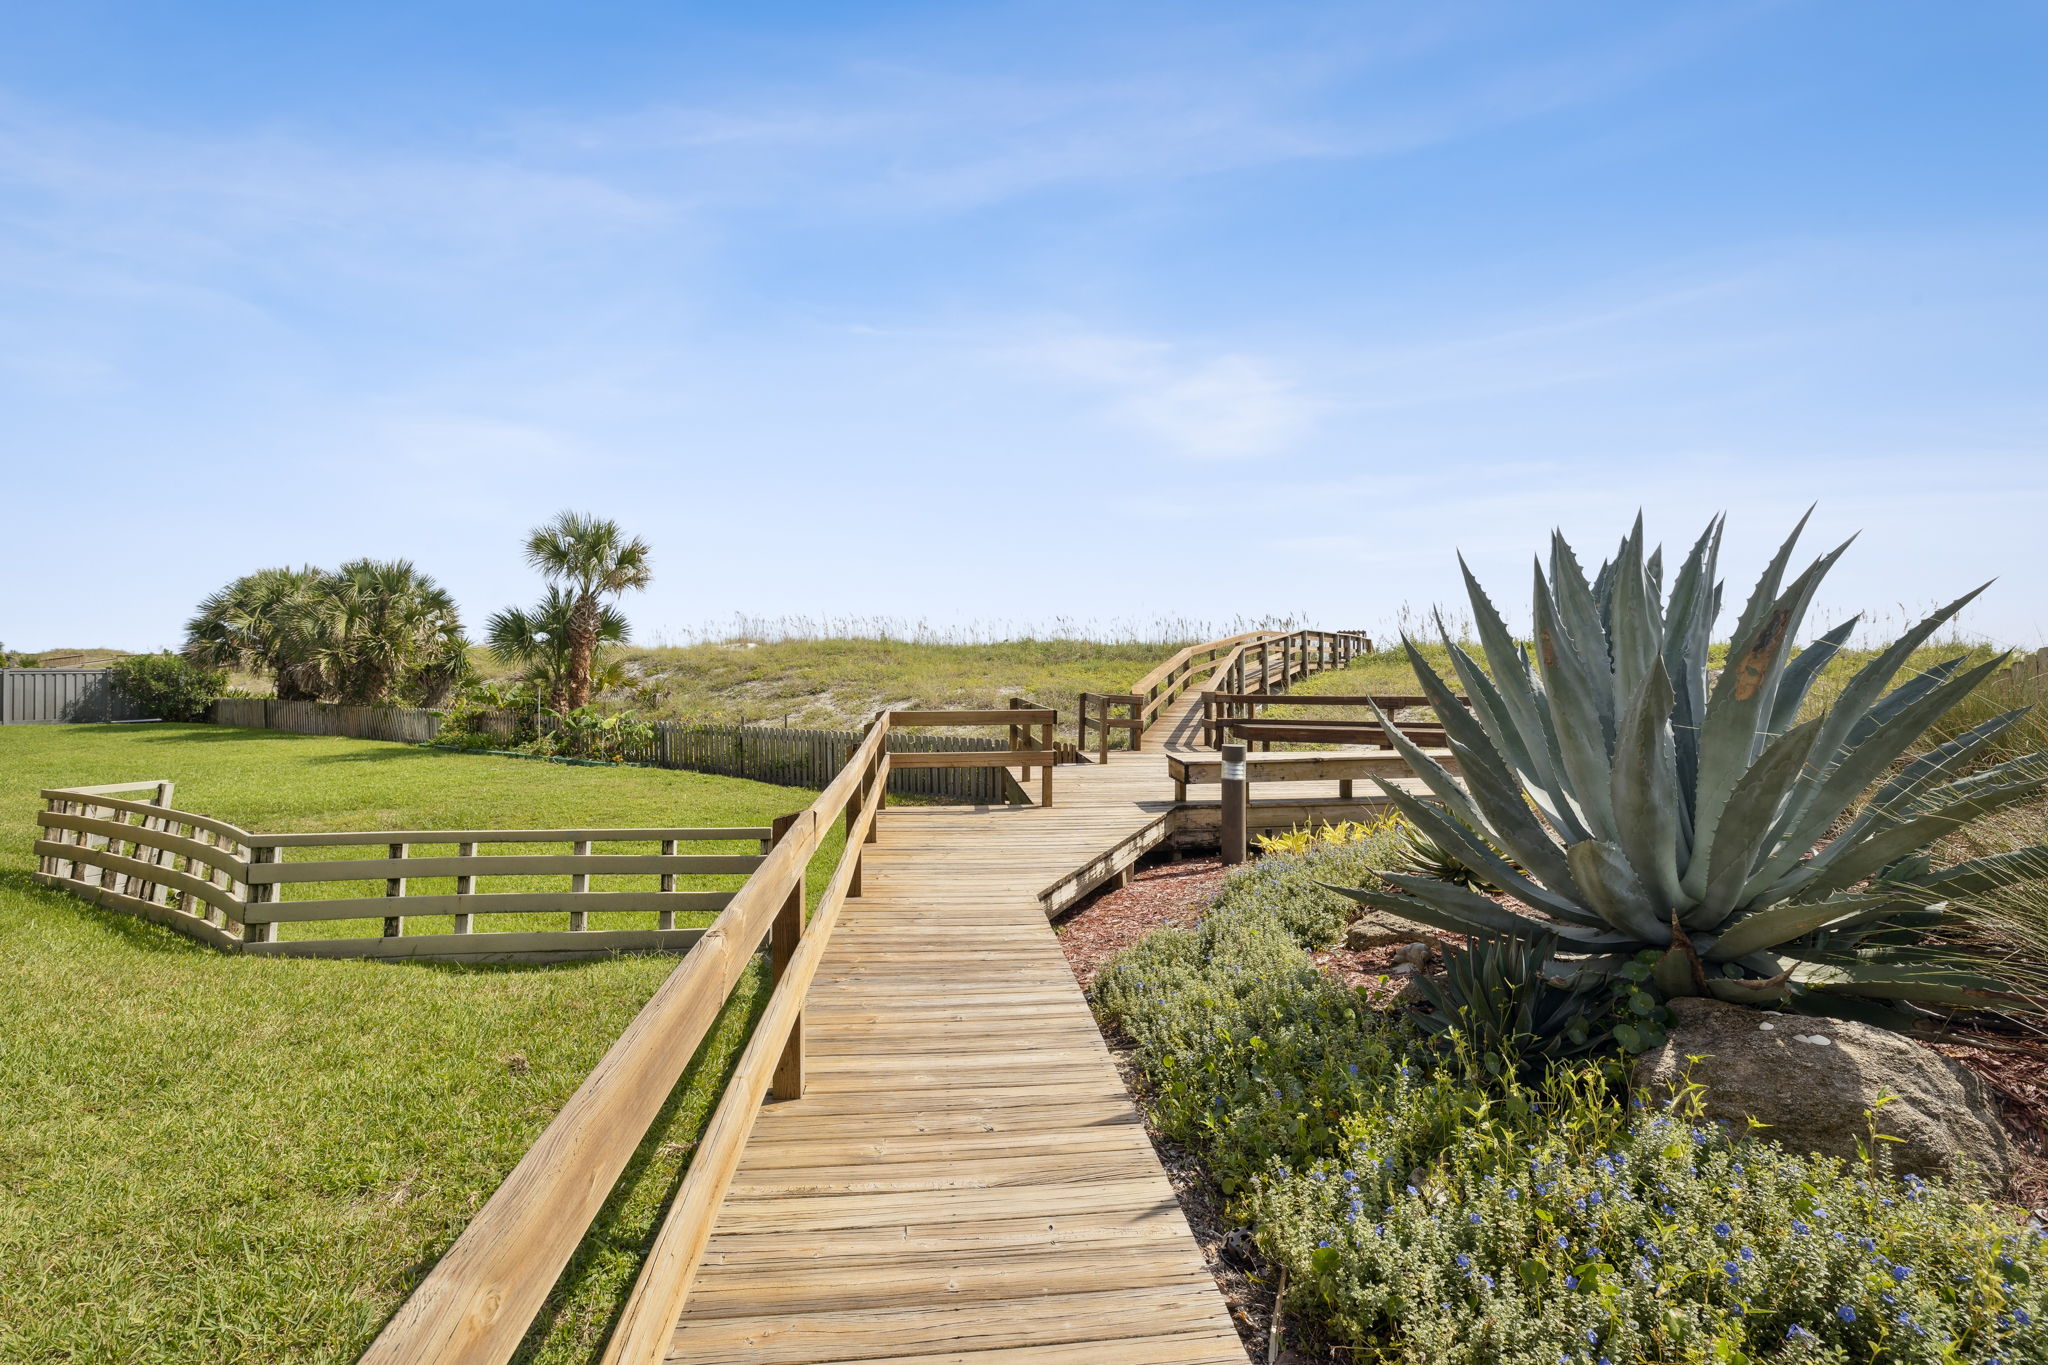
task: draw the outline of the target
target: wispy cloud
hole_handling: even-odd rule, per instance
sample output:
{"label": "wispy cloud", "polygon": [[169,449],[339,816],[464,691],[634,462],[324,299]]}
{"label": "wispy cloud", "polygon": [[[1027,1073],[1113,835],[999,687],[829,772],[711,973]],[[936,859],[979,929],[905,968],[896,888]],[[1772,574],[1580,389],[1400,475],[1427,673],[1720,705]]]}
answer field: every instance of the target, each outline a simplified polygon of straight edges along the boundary
{"label": "wispy cloud", "polygon": [[1271,455],[1287,449],[1311,430],[1324,404],[1299,390],[1270,360],[1239,352],[1200,354],[1170,344],[1106,335],[1080,333],[1049,338],[1008,353],[1024,373],[1074,385],[1093,396],[1103,416],[1175,455],[1202,460],[1224,460]]}

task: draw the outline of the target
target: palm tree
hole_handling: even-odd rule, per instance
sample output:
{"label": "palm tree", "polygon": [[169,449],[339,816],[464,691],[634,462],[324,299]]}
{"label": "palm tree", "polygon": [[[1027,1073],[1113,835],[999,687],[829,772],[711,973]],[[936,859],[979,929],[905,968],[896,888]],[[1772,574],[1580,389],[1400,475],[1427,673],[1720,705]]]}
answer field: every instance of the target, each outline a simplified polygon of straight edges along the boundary
{"label": "palm tree", "polygon": [[568,619],[569,659],[564,695],[567,710],[587,704],[591,688],[591,668],[602,630],[602,599],[646,587],[651,578],[650,551],[644,540],[626,537],[615,521],[564,510],[552,521],[531,531],[526,545],[526,560],[548,580],[562,585],[570,604]]}
{"label": "palm tree", "polygon": [[264,570],[237,580],[204,601],[188,625],[184,654],[198,664],[270,672],[281,700],[337,700],[360,703],[400,700],[427,706],[443,704],[467,671],[467,646],[452,597],[408,561],[373,561],[362,558],[331,572],[315,568]]}
{"label": "palm tree", "polygon": [[[573,672],[571,623],[574,607],[574,598],[553,584],[540,604],[533,609],[509,608],[488,618],[485,640],[492,653],[503,662],[525,666],[527,678],[548,697],[549,705],[557,711],[567,709],[568,683]],[[598,646],[622,644],[629,638],[629,626],[622,613],[607,604],[599,607]]]}
{"label": "palm tree", "polygon": [[281,700],[311,700],[319,698],[321,678],[295,650],[293,642],[297,625],[329,576],[324,570],[307,566],[297,569],[284,567],[261,570],[240,578],[206,598],[186,625],[185,657],[203,666],[271,675],[275,694]]}
{"label": "palm tree", "polygon": [[314,597],[311,609],[297,618],[297,652],[316,664],[326,685],[323,690],[343,702],[361,704],[400,699],[427,706],[443,704],[467,671],[467,645],[453,598],[429,576],[419,572],[410,561],[359,559],[343,564]]}

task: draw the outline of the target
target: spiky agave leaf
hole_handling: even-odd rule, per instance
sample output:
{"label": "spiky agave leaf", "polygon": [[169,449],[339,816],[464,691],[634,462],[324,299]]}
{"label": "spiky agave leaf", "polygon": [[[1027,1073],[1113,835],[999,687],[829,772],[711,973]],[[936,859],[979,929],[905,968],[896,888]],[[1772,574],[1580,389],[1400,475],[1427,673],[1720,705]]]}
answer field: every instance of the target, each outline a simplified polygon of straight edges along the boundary
{"label": "spiky agave leaf", "polygon": [[[1404,638],[1418,678],[1438,713],[1463,778],[1454,778],[1386,720],[1388,737],[1439,804],[1380,785],[1413,822],[1527,909],[1526,913],[1429,877],[1387,876],[1394,892],[1347,888],[1345,895],[1444,930],[1555,940],[1565,976],[1596,980],[1649,950],[1662,989],[1749,1000],[1828,994],[1897,1002],[1980,1003],[2012,997],[1948,965],[1904,962],[1895,950],[1941,918],[1943,897],[2039,876],[2039,862],[2019,855],[1936,869],[1925,850],[1966,823],[2048,787],[2048,757],[2036,756],[1958,778],[1965,765],[2024,713],[2009,713],[1900,766],[1913,744],[2005,661],[1950,660],[1891,687],[1909,657],[1977,593],[1937,610],[1857,671],[1833,706],[1801,724],[1817,678],[1851,636],[1854,618],[1794,652],[1816,590],[1849,542],[1790,572],[1803,517],[1760,576],[1736,623],[1726,667],[1708,688],[1708,640],[1725,591],[1715,577],[1723,520],[1711,521],[1680,566],[1664,599],[1662,552],[1646,548],[1639,520],[1590,580],[1560,535],[1534,573],[1534,654],[1514,638],[1461,556],[1484,666],[1440,631],[1469,708]],[[1876,783],[1880,791],[1843,826],[1839,822]]]}

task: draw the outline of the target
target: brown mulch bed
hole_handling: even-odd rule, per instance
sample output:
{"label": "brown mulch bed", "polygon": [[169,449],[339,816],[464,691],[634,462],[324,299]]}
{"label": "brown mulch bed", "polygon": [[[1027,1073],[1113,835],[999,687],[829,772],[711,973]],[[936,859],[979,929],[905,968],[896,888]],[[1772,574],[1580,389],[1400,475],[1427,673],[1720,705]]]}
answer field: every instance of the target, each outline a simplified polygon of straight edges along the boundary
{"label": "brown mulch bed", "polygon": [[1058,925],[1058,938],[1075,975],[1085,989],[1109,959],[1159,928],[1188,926],[1207,908],[1228,872],[1215,857],[1163,863],[1136,869],[1129,886],[1100,893],[1066,915]]}
{"label": "brown mulch bed", "polygon": [[1936,1049],[1976,1074],[1994,1091],[2015,1150],[2014,1198],[2035,1212],[2048,1207],[2048,1060],[1969,1047],[1942,1044]]}

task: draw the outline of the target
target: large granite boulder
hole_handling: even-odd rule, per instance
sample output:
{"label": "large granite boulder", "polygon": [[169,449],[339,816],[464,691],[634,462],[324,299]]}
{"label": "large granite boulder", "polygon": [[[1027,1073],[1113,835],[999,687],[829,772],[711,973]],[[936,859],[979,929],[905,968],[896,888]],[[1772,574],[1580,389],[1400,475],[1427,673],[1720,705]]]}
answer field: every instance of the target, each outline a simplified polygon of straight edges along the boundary
{"label": "large granite boulder", "polygon": [[1789,1149],[1854,1159],[1867,1130],[1866,1114],[1883,1094],[1896,1097],[1876,1113],[1879,1132],[1902,1140],[1884,1144],[1898,1172],[1969,1179],[2002,1192],[2011,1180],[2013,1153],[1989,1088],[1966,1068],[1910,1039],[1876,1026],[1774,1012],[1702,998],[1671,1000],[1674,1022],[1668,1042],[1637,1060],[1634,1075],[1636,1085],[1667,1096],[1686,1076],[1705,1087],[1705,1113],[1743,1128],[1751,1117],[1769,1126],[1764,1135]]}

